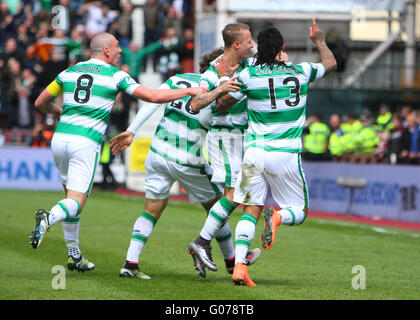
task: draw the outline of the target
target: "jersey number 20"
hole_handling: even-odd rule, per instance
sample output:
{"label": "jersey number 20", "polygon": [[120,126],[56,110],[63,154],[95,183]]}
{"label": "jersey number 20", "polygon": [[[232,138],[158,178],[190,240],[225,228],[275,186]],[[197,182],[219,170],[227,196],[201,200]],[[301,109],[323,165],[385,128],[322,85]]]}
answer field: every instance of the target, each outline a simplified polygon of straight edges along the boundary
{"label": "jersey number 20", "polygon": [[[193,98],[192,96],[191,96],[186,103],[185,108],[188,113],[195,115],[199,113],[199,111],[193,111],[190,105]],[[168,106],[173,107],[179,109],[181,109],[182,108],[183,100],[181,99],[174,101]],[[185,81],[179,81],[176,83],[178,86],[185,85],[185,87],[190,88],[191,86],[191,84],[189,82]]]}

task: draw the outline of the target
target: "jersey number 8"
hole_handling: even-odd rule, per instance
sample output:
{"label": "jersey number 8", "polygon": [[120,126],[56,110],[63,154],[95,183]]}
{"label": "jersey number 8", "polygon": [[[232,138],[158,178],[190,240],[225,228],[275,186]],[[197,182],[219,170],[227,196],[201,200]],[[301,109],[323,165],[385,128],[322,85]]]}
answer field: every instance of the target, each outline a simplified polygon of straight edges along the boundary
{"label": "jersey number 8", "polygon": [[93,78],[91,75],[87,74],[82,74],[77,80],[76,86],[76,90],[74,92],[74,100],[78,103],[79,103],[83,104],[88,102],[90,98],[91,92],[91,88],[93,84]]}

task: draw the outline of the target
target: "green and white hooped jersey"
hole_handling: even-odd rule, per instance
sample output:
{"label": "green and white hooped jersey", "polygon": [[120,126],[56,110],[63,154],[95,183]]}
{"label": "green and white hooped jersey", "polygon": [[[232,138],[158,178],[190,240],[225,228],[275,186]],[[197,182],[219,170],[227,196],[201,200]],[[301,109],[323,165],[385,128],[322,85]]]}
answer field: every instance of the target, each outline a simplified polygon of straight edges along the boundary
{"label": "green and white hooped jersey", "polygon": [[[193,97],[189,96],[183,98],[166,104],[164,115],[159,122],[153,138],[150,150],[158,154],[166,159],[177,163],[183,165],[196,168],[203,168],[207,161],[203,155],[202,148],[210,125],[211,115],[211,111],[209,107],[203,109],[198,112],[193,112],[190,106]],[[189,87],[199,87],[201,75],[195,74],[177,74],[169,79],[158,88],[163,89],[177,89]]]}
{"label": "green and white hooped jersey", "polygon": [[325,72],[324,66],[320,63],[315,64],[307,62],[296,65],[290,64],[286,66],[276,66],[272,70],[267,66],[251,66],[241,72],[237,80],[243,84],[239,92],[228,93],[237,100],[247,97],[248,120],[249,124],[245,139],[245,148],[254,147],[261,148],[268,151],[278,151],[296,153],[302,152],[302,143],[301,138],[306,116],[306,102],[309,83],[323,76]]}
{"label": "green and white hooped jersey", "polygon": [[111,111],[117,95],[120,91],[124,91],[131,95],[139,84],[126,73],[118,68],[97,59],[91,59],[85,62],[81,62],[61,72],[55,79],[58,84],[63,88],[63,110],[58,124],[55,133],[67,135],[69,139],[73,139],[77,140],[81,137],[87,139],[96,150],[100,150],[102,139],[109,121]]}
{"label": "green and white hooped jersey", "polygon": [[[210,130],[219,130],[224,129],[244,132],[248,126],[248,118],[247,111],[246,96],[228,110],[224,112],[219,112],[215,107],[215,103],[211,104],[212,115],[211,128]],[[219,86],[220,78],[217,71],[214,66],[214,64],[221,56],[211,62],[210,67],[203,73],[201,83],[200,81],[200,86],[205,87],[211,90]],[[254,63],[254,58],[247,58],[242,61],[233,77],[237,76],[241,71]]]}

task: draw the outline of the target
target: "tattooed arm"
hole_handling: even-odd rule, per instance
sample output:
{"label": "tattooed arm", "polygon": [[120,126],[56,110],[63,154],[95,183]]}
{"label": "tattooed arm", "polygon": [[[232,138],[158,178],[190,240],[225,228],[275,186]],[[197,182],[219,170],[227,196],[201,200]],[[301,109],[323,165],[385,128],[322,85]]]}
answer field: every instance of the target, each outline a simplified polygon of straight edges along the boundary
{"label": "tattooed arm", "polygon": [[49,93],[47,89],[44,89],[38,97],[35,102],[35,107],[39,109],[41,111],[45,113],[52,114],[56,117],[57,120],[59,120],[62,110],[58,105],[54,103],[55,96]]}
{"label": "tattooed arm", "polygon": [[208,92],[201,94],[195,96],[191,102],[191,107],[193,111],[198,111],[206,107],[215,100],[223,95],[228,92],[234,92],[239,90],[240,83],[237,82],[235,78],[231,80],[225,81],[218,87]]}
{"label": "tattooed arm", "polygon": [[335,58],[333,54],[326,44],[325,39],[325,32],[318,27],[316,23],[315,18],[313,18],[313,26],[309,27],[310,37],[312,41],[317,47],[321,56],[321,62],[325,68],[325,75],[333,71],[337,68],[337,63]]}
{"label": "tattooed arm", "polygon": [[220,112],[222,112],[226,111],[231,107],[239,101],[233,97],[229,94],[228,93],[224,95],[217,99],[216,105],[216,109]]}

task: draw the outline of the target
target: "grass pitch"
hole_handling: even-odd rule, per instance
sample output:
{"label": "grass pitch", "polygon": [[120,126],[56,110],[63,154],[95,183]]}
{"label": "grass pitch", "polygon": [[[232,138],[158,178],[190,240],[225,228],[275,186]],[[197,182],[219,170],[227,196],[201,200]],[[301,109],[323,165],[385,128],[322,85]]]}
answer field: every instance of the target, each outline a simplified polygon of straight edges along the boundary
{"label": "grass pitch", "polygon": [[[420,253],[420,232],[388,228],[378,228],[356,223],[313,218],[309,217],[303,225],[295,227],[280,226],[278,230],[276,241],[271,250],[263,251],[258,262],[249,268],[250,274],[257,287],[253,288],[233,286],[230,275],[225,271],[224,262],[216,241],[212,241],[214,259],[219,268],[217,272],[207,271],[207,279],[200,278],[194,271],[191,258],[186,249],[189,242],[197,236],[205,220],[205,213],[201,206],[171,201],[157,224],[140,258],[140,269],[153,278],[149,281],[121,278],[117,275],[125,259],[133,224],[144,208],[144,198],[118,195],[110,192],[94,191],[89,199],[81,216],[80,246],[84,255],[97,265],[94,271],[82,273],[66,271],[65,290],[53,289],[54,276],[53,267],[57,265],[66,266],[67,254],[60,223],[47,234],[40,248],[33,250],[28,238],[34,226],[34,211],[39,208],[49,209],[64,196],[59,192],[38,192],[1,190],[0,225],[0,300],[58,299],[63,300],[125,299],[134,300],[223,300],[356,299],[420,299]],[[262,217],[258,223],[252,248],[260,246],[259,237],[263,224]],[[241,212],[238,208],[231,216],[230,223],[233,234]],[[354,266],[362,266],[365,271],[365,289],[355,289],[352,285],[362,285],[360,269]]]}

